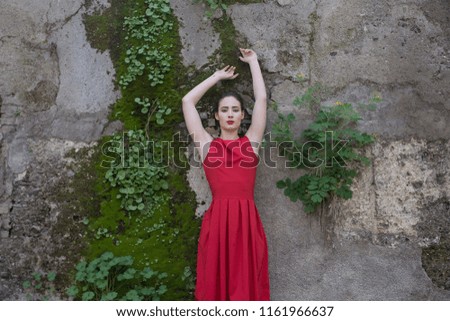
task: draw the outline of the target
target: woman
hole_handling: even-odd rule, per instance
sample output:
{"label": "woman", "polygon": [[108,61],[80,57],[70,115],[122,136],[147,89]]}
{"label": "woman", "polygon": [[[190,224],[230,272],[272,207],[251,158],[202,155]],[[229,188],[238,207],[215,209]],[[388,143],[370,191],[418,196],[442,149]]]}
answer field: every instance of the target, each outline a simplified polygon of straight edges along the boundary
{"label": "woman", "polygon": [[256,53],[252,49],[240,49],[242,61],[249,64],[252,76],[255,101],[251,125],[243,137],[237,136],[244,113],[242,102],[238,94],[226,93],[220,98],[215,114],[215,119],[219,121],[221,131],[219,137],[214,139],[203,127],[195,106],[204,94],[219,81],[236,78],[235,67],[229,66],[217,71],[190,91],[183,99],[183,112],[187,128],[201,157],[203,166],[213,197],[211,204],[203,217],[198,246],[197,265],[197,278],[195,294],[196,300],[270,300],[267,242],[262,223],[253,198],[259,147],[261,143],[266,124],[266,113],[267,103],[265,86]]}

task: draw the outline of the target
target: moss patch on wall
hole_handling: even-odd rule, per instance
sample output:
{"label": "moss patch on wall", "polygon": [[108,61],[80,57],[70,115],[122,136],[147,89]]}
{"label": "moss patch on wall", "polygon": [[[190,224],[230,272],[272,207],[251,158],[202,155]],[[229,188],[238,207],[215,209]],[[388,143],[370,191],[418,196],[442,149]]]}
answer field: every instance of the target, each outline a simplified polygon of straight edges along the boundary
{"label": "moss patch on wall", "polygon": [[[68,167],[73,171],[74,175],[72,178],[66,177],[61,178],[54,187],[49,200],[59,205],[59,211],[58,218],[52,227],[51,232],[51,238],[54,243],[52,257],[59,258],[64,257],[63,261],[58,262],[58,273],[55,283],[56,288],[60,293],[64,293],[64,289],[70,285],[73,276],[71,270],[78,261],[80,256],[88,248],[88,241],[85,237],[86,233],[86,226],[83,221],[87,218],[99,215],[99,203],[96,185],[100,178],[95,165],[99,159],[99,150],[86,148],[78,151],[73,150],[64,156],[74,160]],[[48,271],[55,270],[55,266],[43,267]]]}
{"label": "moss patch on wall", "polygon": [[[141,269],[148,266],[157,271],[167,273],[168,277],[163,281],[169,290],[162,296],[162,300],[193,300],[193,289],[195,270],[197,244],[200,222],[195,216],[196,201],[195,194],[190,189],[186,179],[187,161],[184,151],[187,146],[187,133],[181,132],[179,126],[183,121],[181,106],[181,99],[184,94],[224,63],[240,66],[241,78],[247,79],[247,87],[251,89],[251,75],[248,66],[239,60],[239,47],[246,47],[244,40],[239,38],[230,19],[226,17],[214,22],[214,28],[221,34],[222,46],[217,61],[211,61],[210,69],[190,74],[182,65],[179,56],[181,45],[178,33],[178,21],[172,16],[173,30],[159,39],[159,45],[170,44],[171,48],[168,53],[173,57],[171,71],[165,76],[163,85],[151,86],[144,74],[125,89],[121,89],[122,96],[112,108],[109,120],[121,120],[126,130],[144,129],[149,122],[147,136],[155,142],[170,142],[172,145],[168,153],[162,155],[164,164],[169,164],[168,190],[159,192],[163,200],[150,216],[126,212],[117,198],[119,192],[117,187],[110,186],[104,179],[107,168],[100,166],[105,157],[101,151],[110,138],[105,137],[100,141],[89,161],[79,161],[90,175],[77,174],[70,188],[77,202],[71,209],[78,212],[77,231],[83,230],[82,237],[78,239],[80,253],[89,261],[110,250],[116,256],[133,255],[136,269]],[[126,73],[127,67],[125,63],[126,52],[131,44],[127,39],[123,25],[124,18],[133,14],[134,10],[145,11],[145,0],[132,2],[128,1],[112,0],[110,7],[96,14],[84,16],[88,39],[92,46],[102,51],[109,50],[116,70],[116,80]],[[174,111],[166,117],[163,125],[158,125],[153,118],[148,121],[148,115],[141,112],[141,107],[134,102],[137,97],[161,100]],[[234,84],[225,82],[209,93],[204,101],[211,102],[216,100],[221,91],[234,87]],[[61,229],[57,228],[55,232],[59,233],[69,222],[61,220]],[[64,284],[68,285],[74,274],[66,277]],[[73,266],[77,257],[76,252],[69,264]],[[256,1],[238,1],[242,3],[251,3]]]}
{"label": "moss patch on wall", "polygon": [[422,222],[418,224],[417,228],[419,236],[424,239],[435,239],[437,235],[439,240],[437,244],[433,244],[427,247],[422,249],[422,265],[427,274],[433,282],[433,283],[442,288],[450,291],[450,218],[448,214],[450,213],[450,201],[447,197],[443,197],[430,203],[423,207],[424,214],[423,215],[424,218]]}
{"label": "moss patch on wall", "polygon": [[[99,144],[97,151],[100,155],[91,166],[95,169],[97,179],[95,184],[94,201],[97,210],[85,217],[86,229],[85,241],[88,245],[83,252],[85,259],[91,260],[107,251],[113,252],[115,256],[133,255],[135,268],[140,269],[149,266],[155,270],[169,274],[164,283],[169,289],[160,299],[167,300],[193,300],[193,276],[185,271],[195,271],[197,243],[200,222],[195,217],[196,200],[195,195],[190,189],[186,179],[187,160],[183,152],[186,147],[185,139],[174,139],[177,134],[179,124],[183,121],[181,110],[181,97],[180,87],[184,83],[186,74],[179,58],[181,45],[178,35],[178,21],[172,16],[174,27],[170,33],[159,39],[159,44],[168,44],[172,46],[169,53],[173,58],[170,72],[165,76],[163,84],[152,87],[144,75],[122,90],[122,97],[113,107],[109,119],[122,121],[126,130],[144,129],[149,118],[135,102],[135,97],[146,97],[151,100],[159,99],[172,108],[172,113],[166,117],[163,125],[156,124],[155,119],[151,119],[148,133],[151,140],[155,142],[169,142],[173,145],[168,154],[163,154],[164,163],[169,165],[168,190],[160,192],[162,201],[154,210],[152,215],[141,215],[137,213],[128,213],[122,209],[117,198],[118,189],[109,185],[104,179],[107,168],[100,166],[102,160],[107,160],[101,153],[102,145],[108,142],[109,137],[104,137]],[[127,68],[124,61],[130,43],[126,41],[123,26],[124,17],[131,15],[134,10],[145,11],[145,2],[141,0],[135,2],[112,0],[111,7],[100,13],[84,17],[89,40],[92,46],[101,50],[109,49],[117,73],[116,80],[125,73]],[[174,158],[179,160],[177,166],[173,163]]]}

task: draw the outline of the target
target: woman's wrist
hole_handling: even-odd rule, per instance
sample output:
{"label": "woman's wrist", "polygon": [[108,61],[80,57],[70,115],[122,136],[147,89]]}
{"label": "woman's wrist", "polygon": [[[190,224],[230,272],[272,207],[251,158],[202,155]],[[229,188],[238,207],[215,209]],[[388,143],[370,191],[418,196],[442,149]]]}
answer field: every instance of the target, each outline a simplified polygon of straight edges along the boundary
{"label": "woman's wrist", "polygon": [[214,72],[211,76],[211,78],[215,80],[217,82],[221,80],[222,80],[222,79],[219,74],[219,71]]}
{"label": "woman's wrist", "polygon": [[259,62],[258,59],[254,58],[256,59],[249,61],[249,65],[255,65],[259,66]]}

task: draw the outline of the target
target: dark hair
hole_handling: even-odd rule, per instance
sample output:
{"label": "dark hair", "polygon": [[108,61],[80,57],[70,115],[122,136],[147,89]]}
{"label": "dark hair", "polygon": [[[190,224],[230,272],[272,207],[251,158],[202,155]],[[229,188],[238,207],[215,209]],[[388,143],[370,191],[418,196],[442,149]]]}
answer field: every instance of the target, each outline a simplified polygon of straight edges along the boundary
{"label": "dark hair", "polygon": [[228,97],[233,97],[239,101],[241,106],[241,111],[245,112],[243,100],[240,94],[234,91],[228,91],[223,93],[222,94],[217,101],[217,102],[214,108],[214,113],[219,111],[218,110],[219,104],[222,99]]}

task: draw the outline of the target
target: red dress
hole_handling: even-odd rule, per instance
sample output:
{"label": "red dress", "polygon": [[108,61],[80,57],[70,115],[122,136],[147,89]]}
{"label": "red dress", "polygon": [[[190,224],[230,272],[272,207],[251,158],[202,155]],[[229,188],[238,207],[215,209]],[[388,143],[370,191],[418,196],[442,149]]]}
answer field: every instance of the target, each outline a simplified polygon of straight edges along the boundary
{"label": "red dress", "polygon": [[237,300],[241,301],[254,300],[270,300],[267,241],[261,220],[254,201],[254,189],[257,166],[259,162],[258,156],[254,152],[247,135],[234,140],[214,139],[209,146],[209,150],[203,163],[203,167],[213,196],[212,202],[203,217],[198,246],[197,265],[197,277],[195,293],[196,300]]}

